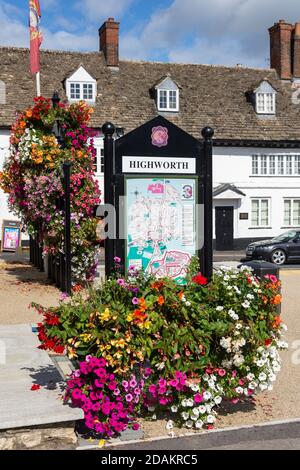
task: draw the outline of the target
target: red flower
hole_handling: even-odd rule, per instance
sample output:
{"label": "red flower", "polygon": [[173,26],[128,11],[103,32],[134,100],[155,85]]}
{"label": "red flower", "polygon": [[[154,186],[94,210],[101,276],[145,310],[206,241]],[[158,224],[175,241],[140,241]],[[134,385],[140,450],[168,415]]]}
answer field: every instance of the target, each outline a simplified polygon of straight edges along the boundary
{"label": "red flower", "polygon": [[74,292],[80,292],[78,291],[82,290],[82,286],[79,284],[78,284],[76,285],[72,288],[73,293]]}
{"label": "red flower", "polygon": [[268,346],[266,347],[270,346],[271,342],[272,344],[272,339],[268,338],[270,339],[265,340],[265,346]]}
{"label": "red flower", "polygon": [[41,386],[37,384],[33,384],[31,388],[32,391],[36,391],[40,389],[41,387]]}
{"label": "red flower", "polygon": [[200,273],[197,274],[197,275],[192,278],[192,281],[197,284],[200,285],[206,285],[208,283],[208,279],[205,277]]}

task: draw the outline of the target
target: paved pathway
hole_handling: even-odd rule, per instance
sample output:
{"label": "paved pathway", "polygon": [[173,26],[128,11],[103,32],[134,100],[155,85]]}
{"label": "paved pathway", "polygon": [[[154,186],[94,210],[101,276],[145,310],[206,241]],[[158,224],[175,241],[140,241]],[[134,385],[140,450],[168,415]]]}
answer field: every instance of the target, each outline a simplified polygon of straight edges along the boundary
{"label": "paved pathway", "polygon": [[[61,377],[47,353],[37,348],[39,342],[36,335],[32,333],[30,325],[10,325],[8,326],[0,326],[0,429],[4,429],[70,421],[83,418],[83,412],[79,409],[73,409],[68,405],[64,405],[62,399],[62,390],[63,382]],[[41,385],[41,389],[34,391],[30,390],[33,384]]]}

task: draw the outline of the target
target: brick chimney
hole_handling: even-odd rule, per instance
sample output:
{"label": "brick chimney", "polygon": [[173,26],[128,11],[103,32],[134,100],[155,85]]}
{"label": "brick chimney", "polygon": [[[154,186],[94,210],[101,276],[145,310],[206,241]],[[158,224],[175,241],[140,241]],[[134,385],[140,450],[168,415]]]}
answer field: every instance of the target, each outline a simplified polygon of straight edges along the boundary
{"label": "brick chimney", "polygon": [[103,52],[108,66],[113,67],[119,67],[119,23],[115,22],[114,18],[108,18],[99,29],[100,47],[100,51]]}
{"label": "brick chimney", "polygon": [[293,74],[294,78],[299,79],[300,79],[300,23],[296,23],[294,33],[294,37],[293,58]]}
{"label": "brick chimney", "polygon": [[294,29],[294,25],[288,23],[284,20],[279,20],[279,22],[274,24],[269,30],[270,38],[270,48],[271,68],[275,68],[281,79],[292,79],[292,69],[293,65],[292,56],[292,38]]}

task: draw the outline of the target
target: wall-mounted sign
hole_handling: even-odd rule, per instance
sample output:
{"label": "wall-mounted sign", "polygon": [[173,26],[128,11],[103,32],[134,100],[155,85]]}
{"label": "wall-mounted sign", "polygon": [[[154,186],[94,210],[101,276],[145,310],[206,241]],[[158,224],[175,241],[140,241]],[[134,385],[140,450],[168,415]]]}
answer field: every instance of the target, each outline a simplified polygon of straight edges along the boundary
{"label": "wall-mounted sign", "polygon": [[166,157],[158,157],[128,156],[122,156],[122,169],[123,173],[156,173],[161,174],[163,173],[168,174],[172,173],[185,174],[196,174],[196,158]]}
{"label": "wall-mounted sign", "polygon": [[159,277],[170,277],[180,284],[184,284],[188,266],[192,257],[196,254],[196,224],[197,178],[132,178],[128,177],[125,181],[127,232],[127,267],[132,266],[139,269],[143,269],[146,273]]}
{"label": "wall-mounted sign", "polygon": [[242,220],[248,220],[249,218],[249,214],[247,213],[240,213],[239,215],[239,219]]}
{"label": "wall-mounted sign", "polygon": [[17,250],[21,243],[21,226],[20,222],[16,221],[3,220],[2,231],[2,238],[1,247],[2,251],[11,251],[13,252]]}

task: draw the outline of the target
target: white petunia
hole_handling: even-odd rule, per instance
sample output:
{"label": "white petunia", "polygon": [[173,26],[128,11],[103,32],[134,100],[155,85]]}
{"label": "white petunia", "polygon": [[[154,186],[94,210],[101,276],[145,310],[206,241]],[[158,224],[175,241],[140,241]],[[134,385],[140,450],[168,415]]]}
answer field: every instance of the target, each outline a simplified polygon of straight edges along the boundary
{"label": "white petunia", "polygon": [[264,382],[263,382],[259,384],[259,387],[261,391],[263,391],[267,389],[268,388],[268,384]]}
{"label": "white petunia", "polygon": [[196,392],[199,391],[199,385],[197,384],[193,384],[195,383],[189,385],[189,387],[190,387],[192,391]]}
{"label": "white petunia", "polygon": [[174,413],[177,413],[178,409],[178,407],[174,405],[171,407],[171,411]]}
{"label": "white petunia", "polygon": [[206,406],[202,405],[201,404],[198,408],[200,414],[202,414],[206,413]]}
{"label": "white petunia", "polygon": [[216,417],[212,415],[208,415],[206,419],[207,423],[211,424],[215,422],[216,421]]}
{"label": "white petunia", "polygon": [[214,399],[215,404],[219,405],[222,401],[222,398],[220,396],[216,396]]}
{"label": "white petunia", "polygon": [[192,428],[193,426],[193,421],[191,420],[189,420],[185,422],[185,426],[188,428]]}
{"label": "white petunia", "polygon": [[181,415],[182,417],[185,421],[189,419],[189,413],[185,412],[182,412]]}
{"label": "white petunia", "polygon": [[261,382],[264,382],[265,381],[267,377],[265,373],[263,372],[261,372],[258,377]]}
{"label": "white petunia", "polygon": [[185,407],[190,406],[188,404],[188,400],[187,399],[183,399],[181,403],[182,406]]}
{"label": "white petunia", "polygon": [[187,401],[187,405],[188,407],[192,407],[194,404],[194,402],[192,398],[189,398]]}
{"label": "white petunia", "polygon": [[257,388],[257,383],[253,381],[249,383],[248,386],[249,389],[254,390]]}
{"label": "white petunia", "polygon": [[173,421],[171,420],[169,420],[166,425],[166,429],[169,430],[173,429]]}
{"label": "white petunia", "polygon": [[191,302],[187,301],[186,303],[185,301],[185,305],[189,307],[190,305],[191,307]]}
{"label": "white petunia", "polygon": [[255,298],[254,295],[249,293],[249,294],[246,295],[247,299],[251,300]]}
{"label": "white petunia", "polygon": [[205,401],[210,400],[212,396],[210,392],[209,391],[205,391],[203,394],[203,398]]}
{"label": "white petunia", "polygon": [[244,361],[244,356],[240,354],[235,354],[234,358],[233,359],[233,364],[237,367],[238,367],[243,364],[245,360]]}
{"label": "white petunia", "polygon": [[195,424],[195,428],[200,429],[202,428],[204,423],[203,422],[202,420],[198,420]]}
{"label": "white petunia", "polygon": [[219,312],[224,310],[224,307],[222,306],[217,306],[216,308],[216,312],[217,310]]}
{"label": "white petunia", "polygon": [[250,307],[250,302],[247,300],[245,300],[242,304],[242,306],[246,309]]}
{"label": "white petunia", "polygon": [[236,387],[235,392],[236,390],[236,393],[240,395],[244,393],[244,389],[241,387]]}

